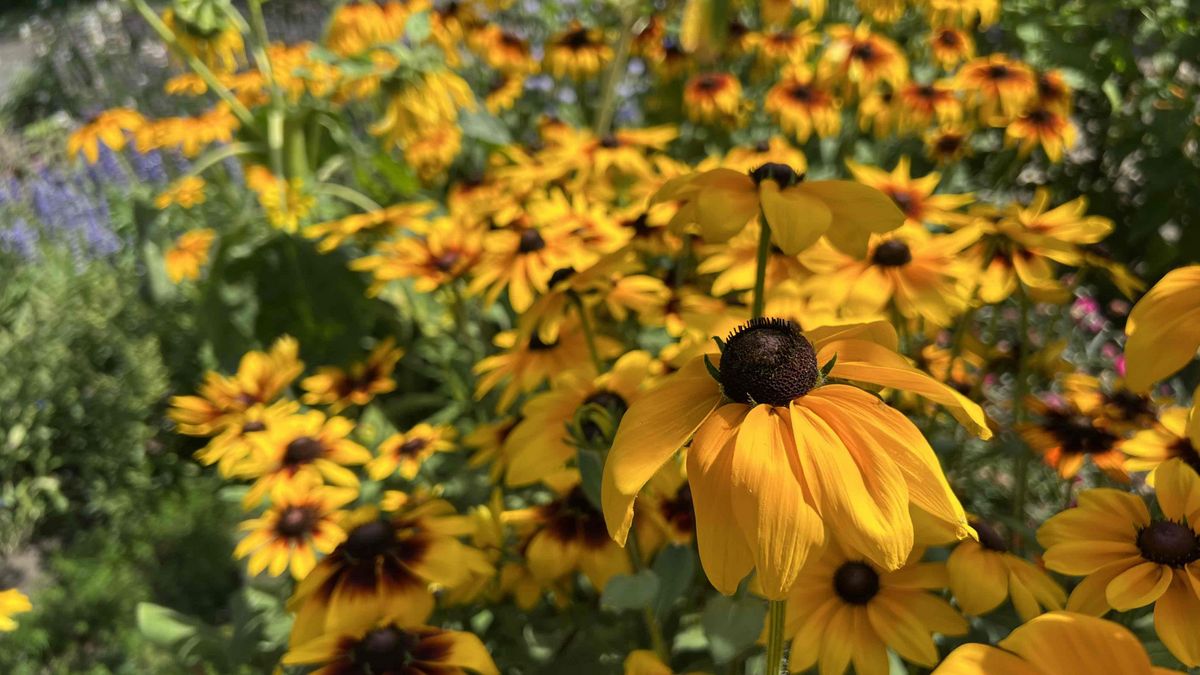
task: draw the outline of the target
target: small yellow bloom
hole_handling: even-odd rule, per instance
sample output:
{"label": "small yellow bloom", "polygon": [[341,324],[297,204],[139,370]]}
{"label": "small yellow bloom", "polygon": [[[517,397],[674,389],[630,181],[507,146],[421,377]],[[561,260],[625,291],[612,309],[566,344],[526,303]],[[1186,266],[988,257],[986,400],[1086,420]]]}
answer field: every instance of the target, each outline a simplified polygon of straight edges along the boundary
{"label": "small yellow bloom", "polygon": [[180,236],[172,247],[165,252],[164,261],[168,277],[175,283],[181,283],[184,279],[195,280],[199,278],[201,269],[208,260],[211,245],[217,235],[213,230],[206,228],[201,228],[184,233]]}
{"label": "small yellow bloom", "polygon": [[17,623],[11,618],[17,614],[32,611],[32,605],[27,597],[17,589],[0,590],[0,632],[10,632],[16,629]]}
{"label": "small yellow bloom", "polygon": [[155,198],[155,206],[160,209],[165,209],[174,204],[184,209],[188,209],[204,203],[206,199],[205,191],[206,183],[200,176],[187,176],[178,180]]}
{"label": "small yellow bloom", "polygon": [[88,164],[97,163],[101,144],[114,152],[122,151],[127,142],[126,133],[136,133],[148,123],[137,111],[125,108],[116,108],[100,113],[70,135],[67,142],[67,153],[70,158],[75,159],[79,154],[83,154]]}

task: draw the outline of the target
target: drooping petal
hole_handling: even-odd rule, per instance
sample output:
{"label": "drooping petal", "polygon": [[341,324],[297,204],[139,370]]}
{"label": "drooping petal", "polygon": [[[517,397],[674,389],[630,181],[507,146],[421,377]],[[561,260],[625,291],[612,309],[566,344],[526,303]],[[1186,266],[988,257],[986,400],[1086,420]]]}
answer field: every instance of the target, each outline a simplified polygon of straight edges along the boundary
{"label": "drooping petal", "polygon": [[1043,675],[1045,674],[1016,656],[998,648],[980,644],[965,644],[953,650],[934,671],[932,675]]}
{"label": "drooping petal", "polygon": [[456,631],[447,631],[425,640],[423,646],[428,645],[432,647],[431,651],[439,655],[439,659],[429,664],[443,669],[447,666],[461,668],[482,675],[499,675],[499,671],[482,641],[472,633]]}
{"label": "drooping petal", "polygon": [[1195,358],[1200,342],[1200,265],[1174,269],[1166,275],[1137,302],[1127,318],[1126,331],[1128,338],[1125,348],[1126,370],[1126,384],[1133,391],[1144,392],[1154,383],[1178,371]]}
{"label": "drooping petal", "polygon": [[749,411],[747,405],[729,404],[718,409],[697,431],[687,455],[687,472],[696,520],[696,538],[702,566],[711,583],[722,594],[733,595],[741,581],[753,569],[754,561],[753,553],[738,528],[732,510],[730,491],[735,439],[739,427]]}
{"label": "drooping petal", "polygon": [[749,176],[729,169],[716,169],[696,177],[694,184],[697,188],[695,217],[702,237],[706,242],[719,243],[727,241],[742,230],[759,211],[759,197]]}
{"label": "drooping petal", "polygon": [[1157,500],[1166,518],[1172,521],[1194,523],[1200,519],[1200,475],[1182,460],[1177,458],[1163,463],[1156,468],[1155,484]]}
{"label": "drooping petal", "polygon": [[832,213],[822,201],[807,194],[794,187],[781,190],[774,180],[768,180],[759,185],[759,197],[764,215],[771,228],[772,239],[786,255],[795,255],[810,247],[829,230],[832,220]]}
{"label": "drooping petal", "polygon": [[1118,624],[1089,616],[1064,612],[1052,612],[1043,615],[1020,627],[999,643],[1000,647],[1017,654],[1038,665],[1039,670],[1046,673],[1117,673],[1132,675],[1150,675],[1150,661],[1140,641],[1126,628]]}
{"label": "drooping petal", "polygon": [[839,249],[857,258],[863,258],[867,253],[870,234],[887,232],[898,228],[904,221],[905,215],[887,195],[872,187],[852,181],[813,181],[801,183],[794,188],[823,201],[832,214],[832,224],[826,234],[830,242]]}
{"label": "drooping petal", "polygon": [[904,597],[894,598],[886,592],[881,592],[867,606],[867,612],[871,625],[883,640],[902,657],[914,663],[931,668],[938,660],[938,653],[931,635],[919,619],[904,607],[903,603],[896,601]]}
{"label": "drooping petal", "polygon": [[983,615],[999,606],[1008,595],[1007,580],[1007,571],[999,555],[985,550],[976,542],[968,541],[957,546],[947,559],[947,566],[950,577],[950,587],[957,602],[965,613],[976,616]]}
{"label": "drooping petal", "polygon": [[633,506],[636,495],[664,463],[683,445],[718,404],[721,396],[719,387],[709,374],[702,358],[696,358],[639,399],[623,416],[605,465],[602,483],[602,505],[610,535],[623,546],[633,518]]}
{"label": "drooping petal", "polygon": [[1155,603],[1154,620],[1156,633],[1174,656],[1189,667],[1200,666],[1200,632],[1196,626],[1196,617],[1200,615],[1200,599],[1192,583],[1182,574],[1177,574],[1170,588]]}

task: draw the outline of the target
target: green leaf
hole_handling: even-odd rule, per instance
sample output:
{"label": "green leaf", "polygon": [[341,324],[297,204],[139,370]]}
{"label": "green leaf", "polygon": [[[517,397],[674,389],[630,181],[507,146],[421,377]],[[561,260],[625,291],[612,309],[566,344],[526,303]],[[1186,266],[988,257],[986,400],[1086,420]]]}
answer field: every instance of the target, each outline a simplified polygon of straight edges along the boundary
{"label": "green leaf", "polygon": [[821,368],[821,376],[822,380],[826,379],[829,375],[829,374],[835,366],[837,361],[837,354],[835,353],[833,357]]}
{"label": "green leaf", "polygon": [[364,409],[356,428],[356,432],[360,440],[365,444],[372,447],[376,446],[385,439],[397,433],[398,429],[387,417],[377,404],[371,404]]}
{"label": "green leaf", "polygon": [[602,510],[601,493],[601,483],[603,471],[603,460],[598,452],[580,449],[577,452],[577,461],[581,479],[580,485],[588,499],[596,509]]}
{"label": "green leaf", "polygon": [[136,621],[139,631],[151,641],[162,646],[172,646],[183,640],[195,637],[203,628],[203,624],[196,620],[166,607],[147,602],[137,604],[136,613]]}
{"label": "green leaf", "polygon": [[704,363],[708,372],[713,379],[719,383],[721,381],[720,377],[720,373],[718,369],[711,363],[707,354],[704,357]]}
{"label": "green leaf", "polygon": [[505,145],[511,142],[511,136],[506,126],[497,118],[484,112],[476,112],[463,113],[459,120],[462,132],[466,136],[485,143],[498,146]]}
{"label": "green leaf", "polygon": [[405,25],[405,38],[412,44],[416,45],[425,42],[429,37],[431,33],[431,25],[429,11],[422,11],[409,17]]}
{"label": "green leaf", "polygon": [[702,616],[702,622],[708,638],[710,651],[715,662],[719,664],[727,663],[744,650],[754,644],[762,630],[767,609],[766,602],[753,597],[735,598],[718,595],[708,602]]}
{"label": "green leaf", "polygon": [[613,611],[619,611],[649,607],[653,603],[659,592],[660,583],[656,574],[650,570],[643,570],[633,575],[619,575],[611,578],[605,588],[600,600],[602,608]]}
{"label": "green leaf", "polygon": [[657,556],[652,568],[660,581],[660,586],[654,607],[656,613],[661,617],[668,616],[676,601],[689,589],[695,576],[695,555],[690,547],[673,545],[665,547]]}

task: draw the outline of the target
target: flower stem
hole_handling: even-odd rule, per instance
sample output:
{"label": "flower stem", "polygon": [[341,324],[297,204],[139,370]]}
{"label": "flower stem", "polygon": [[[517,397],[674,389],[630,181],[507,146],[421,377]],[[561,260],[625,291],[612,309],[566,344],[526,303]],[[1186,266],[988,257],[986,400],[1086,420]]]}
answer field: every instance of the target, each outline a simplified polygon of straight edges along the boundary
{"label": "flower stem", "polygon": [[[1028,321],[1029,309],[1028,297],[1022,289],[1018,288],[1019,314],[1018,321],[1019,331],[1017,343],[1017,372],[1013,390],[1013,402],[1012,419],[1014,427],[1022,422],[1024,418],[1023,400],[1026,394],[1028,374],[1026,368],[1029,355]],[[1017,451],[1014,463],[1014,493],[1012,514],[1015,525],[1024,522],[1030,455],[1030,451],[1020,440],[1018,435]],[[1019,527],[1014,527],[1013,532],[1013,541],[1014,549],[1019,549]]]}
{"label": "flower stem", "polygon": [[760,234],[756,257],[756,273],[751,313],[751,318],[758,318],[763,315],[765,304],[765,281],[771,241],[771,231],[764,214],[760,214]]}
{"label": "flower stem", "polygon": [[599,354],[595,336],[590,317],[590,313],[580,297],[576,294],[572,292],[570,295],[571,301],[575,306],[579,315],[581,327],[583,331],[593,365],[598,375],[605,371],[603,362]]}
{"label": "flower stem", "polygon": [[625,73],[632,42],[635,25],[639,20],[631,7],[623,18],[621,33],[614,51],[614,57],[607,77],[605,81],[601,102],[595,122],[594,131],[596,136],[601,138],[610,133],[617,103],[616,89]]}
{"label": "flower stem", "polygon": [[[643,619],[647,632],[650,636],[651,646],[657,655],[664,663],[668,663],[670,654],[665,641],[660,624],[652,606],[643,607]],[[634,571],[640,571],[646,569],[641,556],[636,530],[631,530],[625,547]]]}
{"label": "flower stem", "polygon": [[779,675],[783,672],[784,662],[786,599],[784,600],[773,600],[769,602],[769,628],[765,675]]}

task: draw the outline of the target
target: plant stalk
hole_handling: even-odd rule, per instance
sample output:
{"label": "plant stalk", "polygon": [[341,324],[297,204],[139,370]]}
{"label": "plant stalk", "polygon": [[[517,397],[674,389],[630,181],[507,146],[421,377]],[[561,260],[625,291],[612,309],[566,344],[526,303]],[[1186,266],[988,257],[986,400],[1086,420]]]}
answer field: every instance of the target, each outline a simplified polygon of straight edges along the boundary
{"label": "plant stalk", "polygon": [[758,318],[763,315],[765,304],[765,280],[771,244],[771,230],[764,214],[760,213],[759,221],[761,226],[756,258],[756,273],[751,312],[751,318]]}
{"label": "plant stalk", "polygon": [[784,600],[773,600],[769,602],[769,628],[765,675],[779,675],[783,673],[784,661],[785,637],[786,599]]}

